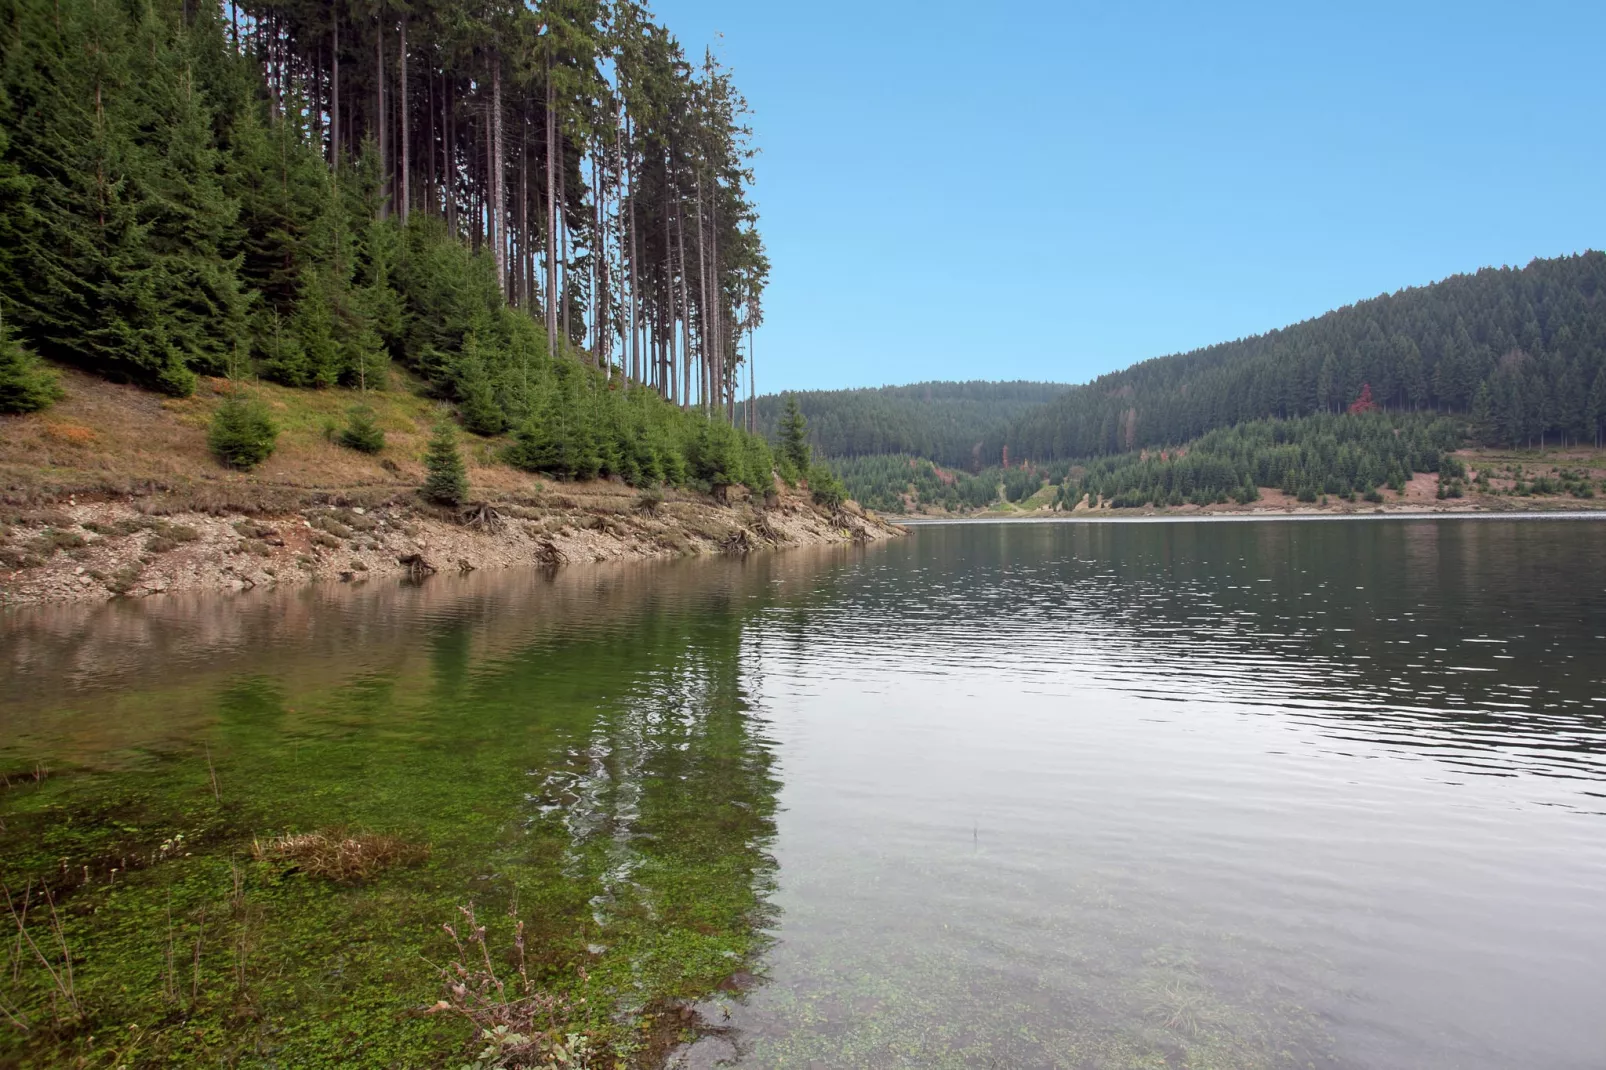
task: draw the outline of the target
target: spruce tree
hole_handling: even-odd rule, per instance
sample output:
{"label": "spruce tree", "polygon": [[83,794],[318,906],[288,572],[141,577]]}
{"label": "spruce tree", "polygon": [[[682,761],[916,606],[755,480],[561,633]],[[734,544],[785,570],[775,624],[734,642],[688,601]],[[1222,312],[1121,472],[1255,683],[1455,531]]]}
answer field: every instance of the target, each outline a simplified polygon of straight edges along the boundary
{"label": "spruce tree", "polygon": [[456,429],[449,420],[442,418],[436,425],[425,456],[425,464],[428,474],[421,491],[426,499],[437,504],[452,506],[460,505],[467,497],[469,489],[465,465],[459,451]]}
{"label": "spruce tree", "polygon": [[365,404],[352,407],[348,414],[347,426],[341,430],[338,440],[342,446],[361,452],[373,454],[381,451],[385,443],[385,434],[377,423],[373,409]]}
{"label": "spruce tree", "polygon": [[274,452],[278,430],[265,405],[260,399],[248,394],[238,384],[231,384],[210,423],[207,443],[220,461],[231,468],[250,469],[259,464]]}
{"label": "spruce tree", "polygon": [[46,408],[62,396],[55,372],[46,366],[15,337],[9,325],[0,317],[0,413],[21,413],[37,411]]}
{"label": "spruce tree", "polygon": [[807,478],[812,462],[812,450],[808,437],[808,424],[794,396],[788,396],[786,407],[779,424],[781,461],[790,469],[792,479]]}
{"label": "spruce tree", "polygon": [[339,382],[342,365],[341,349],[336,338],[336,325],[330,291],[341,284],[333,271],[308,269],[303,275],[300,296],[291,324],[301,352],[301,363],[297,368],[284,370],[285,374],[274,375],[287,385],[326,388]]}
{"label": "spruce tree", "polygon": [[[210,115],[193,92],[183,91],[184,61],[167,36],[178,31],[147,9],[137,27],[117,4],[65,3],[52,10],[43,5],[20,4],[4,64],[5,87],[17,120],[10,130],[9,156],[29,175],[32,210],[22,222],[22,249],[9,263],[24,270],[1,280],[17,308],[20,327],[41,352],[173,394],[188,394],[195,386],[191,362],[215,368],[229,345],[202,345],[212,315],[227,304],[227,267],[204,239],[228,210],[196,176],[197,160],[167,158],[169,132],[180,127],[205,143],[204,121]],[[207,295],[203,277],[218,282],[217,293]]]}
{"label": "spruce tree", "polygon": [[459,402],[459,412],[464,428],[472,433],[485,436],[497,435],[507,427],[506,414],[498,403],[482,357],[477,335],[471,333],[465,338],[463,351],[456,362],[454,371],[455,389]]}

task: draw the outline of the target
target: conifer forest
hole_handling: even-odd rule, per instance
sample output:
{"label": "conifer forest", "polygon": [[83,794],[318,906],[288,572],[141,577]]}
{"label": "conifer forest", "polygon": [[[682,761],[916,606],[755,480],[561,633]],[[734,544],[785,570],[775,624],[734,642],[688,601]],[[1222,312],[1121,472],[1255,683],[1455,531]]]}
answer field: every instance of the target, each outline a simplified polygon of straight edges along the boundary
{"label": "conifer forest", "polygon": [[564,477],[618,475],[631,482],[768,482],[768,447],[736,426],[735,407],[755,386],[745,341],[761,319],[768,266],[749,194],[751,145],[742,95],[712,53],[690,54],[642,3],[552,0],[536,6],[432,3],[197,4],[192,0],[7,0],[0,13],[0,395],[13,412],[48,406],[54,391],[41,356],[176,397],[192,393],[200,376],[257,377],[295,387],[384,390],[393,367],[420,378],[474,435],[514,434],[510,463]]}

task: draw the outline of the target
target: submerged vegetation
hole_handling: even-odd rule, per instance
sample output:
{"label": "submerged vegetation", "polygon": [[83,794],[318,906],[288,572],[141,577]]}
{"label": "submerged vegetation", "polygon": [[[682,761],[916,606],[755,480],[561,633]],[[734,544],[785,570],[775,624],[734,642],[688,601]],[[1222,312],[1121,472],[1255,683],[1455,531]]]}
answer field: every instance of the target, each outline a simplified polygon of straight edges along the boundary
{"label": "submerged vegetation", "polygon": [[267,841],[252,840],[251,854],[255,861],[287,861],[306,874],[342,882],[369,879],[396,865],[414,864],[428,857],[428,845],[410,843],[396,836],[373,833],[353,833],[338,828],[270,837]]}
{"label": "submerged vegetation", "polygon": [[[481,1053],[483,1066],[646,1066],[697,1023],[679,1007],[711,996],[763,946],[775,791],[768,754],[736,702],[740,618],[695,610],[630,619],[638,639],[627,651],[609,637],[563,638],[559,616],[489,659],[471,652],[483,640],[466,606],[447,605],[429,632],[410,632],[407,653],[388,659],[385,645],[356,644],[365,667],[342,680],[305,661],[311,676],[186,672],[117,707],[140,724],[139,737],[188,723],[190,744],[139,751],[139,758],[26,767],[9,740],[0,788],[0,855],[11,937],[0,943],[0,1064],[180,1067],[267,1063],[303,1067],[455,1066]],[[642,717],[629,696],[673,681],[674,711]],[[597,679],[618,681],[599,707]],[[541,717],[529,718],[530,695],[541,695]],[[532,608],[554,596],[532,590]]]}

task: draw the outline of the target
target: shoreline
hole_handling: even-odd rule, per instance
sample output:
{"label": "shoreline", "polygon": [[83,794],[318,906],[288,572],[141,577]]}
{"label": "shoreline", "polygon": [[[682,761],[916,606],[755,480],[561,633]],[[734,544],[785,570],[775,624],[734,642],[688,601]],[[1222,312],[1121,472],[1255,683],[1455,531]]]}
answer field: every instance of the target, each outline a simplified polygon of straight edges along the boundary
{"label": "shoreline", "polygon": [[[89,602],[181,591],[235,591],[371,578],[588,562],[659,559],[805,545],[878,541],[902,531],[849,501],[836,510],[818,507],[807,490],[775,481],[760,497],[737,485],[717,494],[667,486],[646,492],[613,479],[563,483],[512,468],[501,461],[505,440],[471,436],[461,443],[472,499],[456,510],[429,505],[418,494],[427,474],[421,460],[435,411],[421,384],[393,369],[394,390],[364,394],[340,388],[311,392],[258,383],[255,389],[282,428],[274,454],[248,473],[221,468],[207,444],[207,428],[220,398],[215,387],[186,398],[163,398],[61,366],[65,398],[44,412],[0,417],[0,611],[9,606]],[[371,405],[385,429],[386,443],[378,454],[363,454],[336,444],[332,430],[358,401]]]}
{"label": "shoreline", "polygon": [[747,553],[796,546],[873,542],[900,536],[903,530],[850,502],[832,512],[815,505],[804,491],[785,489],[769,501],[721,503],[706,495],[670,491],[656,498],[614,482],[554,486],[534,495],[475,503],[454,514],[422,504],[410,492],[361,503],[336,494],[327,502],[267,511],[237,508],[164,507],[158,498],[69,499],[31,508],[11,507],[5,520],[10,536],[0,543],[0,610],[13,606],[110,601],[184,591],[244,592],[253,589],[534,566],[556,568],[567,564]]}
{"label": "shoreline", "polygon": [[932,516],[889,515],[882,519],[903,527],[998,523],[1003,524],[1056,523],[1173,523],[1198,522],[1324,521],[1363,520],[1369,521],[1443,519],[1489,520],[1606,520],[1606,509],[1596,507],[1587,509],[1525,510],[1401,510],[1365,512],[1342,512],[1324,511],[1290,512],[1249,511],[1193,512],[1082,511],[1075,513],[1025,513],[1016,515]]}

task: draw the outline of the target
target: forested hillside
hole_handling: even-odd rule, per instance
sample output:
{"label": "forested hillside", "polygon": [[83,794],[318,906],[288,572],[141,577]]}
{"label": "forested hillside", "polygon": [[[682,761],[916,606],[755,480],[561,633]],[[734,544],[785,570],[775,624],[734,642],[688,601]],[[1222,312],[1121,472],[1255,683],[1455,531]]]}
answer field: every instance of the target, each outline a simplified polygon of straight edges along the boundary
{"label": "forested hillside", "polygon": [[1175,356],[1153,359],[1077,387],[990,437],[982,454],[986,463],[1027,458],[1042,460],[1115,454],[1140,448],[1181,444],[1212,430],[1259,419],[1342,412],[1369,386],[1372,398],[1387,410],[1462,413],[1477,439],[1507,446],[1564,442],[1599,443],[1606,432],[1606,253],[1592,253],[1533,262],[1523,269],[1489,269],[1358,303],[1288,328]]}
{"label": "forested hillside", "polygon": [[1466,475],[1461,463],[1449,454],[1463,443],[1463,426],[1452,418],[1427,414],[1370,412],[1319,414],[1288,420],[1261,420],[1213,431],[1178,450],[1135,453],[1099,459],[1066,471],[1056,502],[1069,507],[1087,496],[1090,504],[1106,502],[1117,508],[1255,501],[1261,488],[1274,488],[1307,503],[1328,495],[1351,501],[1361,496],[1382,502],[1380,488],[1386,486],[1401,494],[1414,472],[1439,472],[1446,482]]}
{"label": "forested hillside", "polygon": [[176,0],[2,0],[0,19],[0,396],[14,412],[50,403],[50,384],[34,353],[176,396],[193,391],[198,375],[269,378],[294,387],[384,389],[390,361],[411,368],[474,434],[516,433],[513,463],[566,476],[613,472],[631,479],[768,479],[768,448],[731,427],[742,383],[741,336],[760,316],[767,266],[750,201],[745,103],[713,59],[688,60],[673,36],[634,0],[463,5],[452,0],[391,4],[249,2],[227,7]]}
{"label": "forested hillside", "polygon": [[1061,384],[1030,382],[933,382],[896,386],[761,396],[755,401],[756,428],[772,438],[785,408],[785,397],[795,397],[808,420],[815,448],[830,459],[901,453],[929,458],[945,466],[971,467],[978,462],[978,449],[989,435],[998,433],[1016,418],[1069,389]]}

